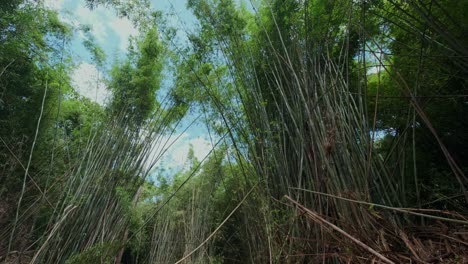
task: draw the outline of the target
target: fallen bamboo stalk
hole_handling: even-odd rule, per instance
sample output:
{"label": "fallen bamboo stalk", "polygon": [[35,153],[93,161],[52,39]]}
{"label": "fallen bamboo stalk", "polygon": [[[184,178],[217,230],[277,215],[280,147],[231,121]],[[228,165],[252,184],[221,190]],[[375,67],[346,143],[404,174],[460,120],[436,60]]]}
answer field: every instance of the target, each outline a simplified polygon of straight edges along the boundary
{"label": "fallen bamboo stalk", "polygon": [[358,245],[366,250],[380,259],[384,262],[390,264],[395,264],[395,263],[378,252],[369,246],[365,244],[356,238],[352,236],[342,229],[326,220],[316,213],[305,207],[296,201],[289,197],[290,196],[285,195],[286,200],[287,199],[295,205],[302,211],[306,213],[311,219],[320,223],[325,224],[348,238]]}

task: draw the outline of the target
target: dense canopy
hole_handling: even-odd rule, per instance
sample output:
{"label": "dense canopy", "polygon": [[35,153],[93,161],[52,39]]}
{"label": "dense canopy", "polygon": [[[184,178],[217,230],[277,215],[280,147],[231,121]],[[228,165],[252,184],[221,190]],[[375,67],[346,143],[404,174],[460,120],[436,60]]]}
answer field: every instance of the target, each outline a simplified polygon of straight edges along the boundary
{"label": "dense canopy", "polygon": [[[139,33],[131,37],[124,57],[112,56],[100,44],[92,25],[71,23],[70,14],[51,9],[41,1],[0,1],[0,262],[9,263],[461,263],[468,262],[468,10],[468,1],[446,0],[421,0],[417,1],[281,0],[238,1],[230,0],[187,0],[185,6],[196,22],[190,26],[174,23],[173,14],[157,11],[151,1],[86,0],[78,3],[91,13],[102,7],[131,22]],[[184,165],[174,168],[164,162],[176,140],[188,145],[184,138],[202,127],[211,145],[207,155],[200,159],[191,144]],[[102,73],[86,87],[97,96],[100,88],[111,94],[104,103],[94,100],[71,80],[80,62],[71,47],[78,47],[89,55],[89,64]]]}

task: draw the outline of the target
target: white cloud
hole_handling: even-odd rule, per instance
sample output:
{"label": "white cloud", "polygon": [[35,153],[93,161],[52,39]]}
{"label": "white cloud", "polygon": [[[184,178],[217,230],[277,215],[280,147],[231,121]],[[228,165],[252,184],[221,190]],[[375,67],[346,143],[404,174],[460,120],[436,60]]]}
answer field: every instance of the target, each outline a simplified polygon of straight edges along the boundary
{"label": "white cloud", "polygon": [[58,11],[62,9],[64,1],[65,0],[43,0],[43,2],[44,6],[50,9]]}
{"label": "white cloud", "polygon": [[102,81],[102,73],[99,72],[95,65],[87,63],[82,63],[78,67],[72,74],[72,82],[76,90],[79,94],[88,98],[93,101],[103,105],[108,97],[109,98],[111,93],[106,88],[106,87]]}
{"label": "white cloud", "polygon": [[[139,32],[133,25],[131,21],[124,17],[125,18],[118,17],[115,12],[111,7],[99,6],[95,9],[91,10],[82,5],[74,11],[77,16],[77,20],[82,24],[87,24],[92,26],[92,32],[99,44],[105,48],[114,45],[116,41],[118,44],[117,46],[122,51],[126,51],[129,43],[128,38],[131,36],[136,36]],[[115,39],[111,39],[109,32],[113,31],[118,37],[117,41]]]}
{"label": "white cloud", "polygon": [[99,8],[95,10],[91,10],[86,7],[80,6],[76,11],[77,18],[81,24],[91,25],[93,34],[101,45],[105,43],[108,37],[107,30],[105,23],[107,24],[108,19],[110,11],[102,8]]}
{"label": "white cloud", "polygon": [[212,146],[211,142],[200,137],[192,139],[189,141],[189,145],[192,145],[194,150],[195,157],[200,161],[206,157],[208,155],[212,148]]}
{"label": "white cloud", "polygon": [[212,148],[212,144],[207,140],[200,137],[191,137],[189,133],[185,132],[180,134],[175,134],[171,136],[163,136],[154,144],[151,155],[155,156],[160,155],[166,148],[166,151],[156,165],[162,165],[166,168],[179,169],[187,169],[190,164],[188,164],[188,155],[190,147],[192,146],[194,152],[194,156],[200,161],[201,161],[208,155]]}
{"label": "white cloud", "polygon": [[112,17],[114,18],[109,21],[109,26],[114,30],[119,37],[120,39],[120,46],[119,44],[120,49],[124,51],[127,50],[128,45],[129,43],[129,37],[132,36],[136,36],[139,34],[138,30],[134,27],[131,21],[130,21],[126,18],[122,18]]}

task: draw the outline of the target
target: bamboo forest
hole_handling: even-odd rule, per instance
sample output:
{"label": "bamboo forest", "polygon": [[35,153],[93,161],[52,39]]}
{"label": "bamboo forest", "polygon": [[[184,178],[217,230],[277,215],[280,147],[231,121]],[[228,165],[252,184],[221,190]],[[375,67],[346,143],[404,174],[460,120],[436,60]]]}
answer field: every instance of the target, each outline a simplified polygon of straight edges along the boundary
{"label": "bamboo forest", "polygon": [[0,0],[0,263],[90,264],[203,263],[418,263],[468,263],[468,0]]}

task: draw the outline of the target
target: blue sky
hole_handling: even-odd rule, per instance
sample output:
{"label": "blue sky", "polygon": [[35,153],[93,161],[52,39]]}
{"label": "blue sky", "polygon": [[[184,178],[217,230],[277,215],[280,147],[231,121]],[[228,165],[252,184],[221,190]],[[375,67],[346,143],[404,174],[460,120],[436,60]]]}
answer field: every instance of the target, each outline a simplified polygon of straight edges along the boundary
{"label": "blue sky", "polygon": [[[98,68],[92,61],[89,52],[81,45],[84,35],[79,31],[67,48],[71,52],[77,67],[72,74],[72,81],[76,90],[81,94],[104,106],[106,101],[111,95],[102,81],[112,62],[125,56],[129,37],[139,35],[138,31],[127,18],[119,18],[112,8],[99,7],[93,10],[86,8],[83,0],[44,0],[45,5],[52,9],[59,11],[61,19],[70,24],[77,26],[83,24],[92,25],[92,33],[97,43],[106,53],[108,62],[104,69]],[[162,159],[162,166],[169,171],[174,171],[185,167],[190,146],[192,146],[196,157],[201,160],[208,154],[212,147],[205,127],[200,121],[184,132],[185,127],[197,116],[189,115],[179,127],[174,135],[163,137],[163,139],[172,142],[178,138]],[[186,0],[153,0],[152,7],[170,15],[168,19],[169,25],[182,29],[178,35],[184,40],[184,31],[193,29],[195,18],[185,7]],[[167,80],[162,83],[167,86],[173,83]],[[162,87],[163,91],[168,87]]]}

